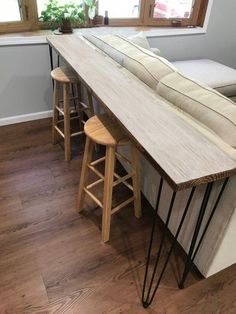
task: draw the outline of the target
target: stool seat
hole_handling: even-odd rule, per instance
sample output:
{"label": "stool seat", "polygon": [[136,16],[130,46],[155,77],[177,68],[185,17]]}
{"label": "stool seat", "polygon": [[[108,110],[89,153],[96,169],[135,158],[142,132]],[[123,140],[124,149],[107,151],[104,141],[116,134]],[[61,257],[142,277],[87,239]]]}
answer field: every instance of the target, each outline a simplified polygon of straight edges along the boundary
{"label": "stool seat", "polygon": [[51,77],[55,80],[62,83],[76,83],[79,81],[78,77],[74,71],[73,71],[69,68],[65,66],[63,66],[61,67],[55,68],[51,73]]}
{"label": "stool seat", "polygon": [[114,147],[118,145],[126,145],[129,141],[127,137],[124,133],[122,129],[107,115],[103,114],[105,115],[95,116],[91,118],[85,123],[84,130],[85,134],[94,142],[101,145]]}

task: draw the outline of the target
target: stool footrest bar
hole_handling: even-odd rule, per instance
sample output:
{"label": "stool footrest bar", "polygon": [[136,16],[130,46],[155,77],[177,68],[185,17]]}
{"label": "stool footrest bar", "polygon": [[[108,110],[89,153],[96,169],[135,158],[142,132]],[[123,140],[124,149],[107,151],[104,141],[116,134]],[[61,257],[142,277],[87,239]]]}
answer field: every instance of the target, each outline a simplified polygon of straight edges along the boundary
{"label": "stool footrest bar", "polygon": [[103,161],[105,161],[105,157],[101,157],[103,158],[100,158],[90,163],[91,166],[94,166],[98,164]]}
{"label": "stool footrest bar", "polygon": [[84,131],[78,131],[80,132],[73,133],[72,132],[71,137],[73,137],[84,134]]}
{"label": "stool footrest bar", "polygon": [[70,120],[75,120],[81,118],[79,117],[81,116],[78,115],[70,117]]}
{"label": "stool footrest bar", "polygon": [[64,117],[64,112],[60,107],[56,106],[56,108]]}
{"label": "stool footrest bar", "polygon": [[59,134],[64,138],[65,138],[65,137],[62,131],[56,126],[54,126],[54,127]]}
{"label": "stool footrest bar", "polygon": [[89,196],[90,196],[90,197],[99,207],[103,208],[103,206],[100,200],[92,193],[86,188],[84,188],[85,193]]}
{"label": "stool footrest bar", "polygon": [[117,206],[111,210],[111,214],[113,214],[118,211],[122,208],[129,204],[130,203],[134,201],[134,197],[132,197],[128,199]]}
{"label": "stool footrest bar", "polygon": [[88,109],[88,107],[85,103],[81,102],[79,104],[84,108],[79,110]]}
{"label": "stool footrest bar", "polygon": [[87,165],[89,169],[93,171],[96,175],[102,179],[104,179],[104,175],[93,166],[89,165]]}
{"label": "stool footrest bar", "polygon": [[[69,120],[77,120],[81,117],[79,116],[74,116],[69,118],[71,119]],[[64,119],[65,118],[61,119],[56,123],[60,124],[58,123],[64,123]]]}
{"label": "stool footrest bar", "polygon": [[86,187],[87,191],[88,190],[97,185],[105,181],[103,180],[105,179],[100,179],[92,183],[87,186]]}
{"label": "stool footrest bar", "polygon": [[[114,175],[118,180],[113,183],[113,186],[115,186],[119,184],[120,183],[124,184],[126,186],[132,191],[133,191],[133,187],[128,183],[124,180],[126,180],[132,177],[134,175],[132,174],[126,174],[128,175],[124,177],[120,177],[118,174],[114,173]],[[118,182],[119,181],[121,182]]]}
{"label": "stool footrest bar", "polygon": [[113,182],[113,186],[117,186],[118,184],[122,183],[129,187],[132,191],[133,189],[131,185],[130,185],[126,182],[124,182],[133,176],[133,174],[128,174],[122,177],[121,177],[117,174],[115,172],[114,176],[119,179],[117,179],[117,180]]}
{"label": "stool footrest bar", "polygon": [[[75,100],[78,100],[79,99],[78,96],[74,96],[76,97],[71,97],[70,96],[69,101]],[[59,101],[60,103],[64,103],[62,102],[65,100],[61,99]]]}

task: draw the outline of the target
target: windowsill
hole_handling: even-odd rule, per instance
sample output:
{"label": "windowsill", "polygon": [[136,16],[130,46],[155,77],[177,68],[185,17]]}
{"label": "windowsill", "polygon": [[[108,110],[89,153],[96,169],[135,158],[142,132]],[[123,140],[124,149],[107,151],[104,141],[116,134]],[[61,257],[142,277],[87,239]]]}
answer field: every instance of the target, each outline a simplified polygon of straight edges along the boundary
{"label": "windowsill", "polygon": [[[206,33],[209,21],[211,11],[214,0],[209,0],[204,25],[203,27],[189,28],[180,28],[149,27],[100,27],[75,29],[74,34],[82,35],[89,33],[102,34],[113,33],[117,33],[124,36],[128,36],[143,31],[145,35],[149,38],[158,37],[186,36],[191,35],[201,35]],[[53,33],[49,30],[42,30],[38,31],[24,33],[20,33],[0,35],[0,46],[32,45],[41,44],[47,44],[46,36]]]}
{"label": "windowsill", "polygon": [[[142,31],[146,37],[150,38],[155,37],[167,37],[176,36],[195,35],[206,34],[206,29],[201,27],[191,28],[173,28],[151,27],[93,27],[91,28],[82,28],[74,30],[74,34],[79,36],[84,34],[93,33],[99,35],[111,33],[116,33],[121,35],[126,36],[132,35]],[[0,35],[0,46],[30,45],[47,44],[46,36],[53,33],[49,30],[43,31],[35,31],[23,33],[15,33]]]}

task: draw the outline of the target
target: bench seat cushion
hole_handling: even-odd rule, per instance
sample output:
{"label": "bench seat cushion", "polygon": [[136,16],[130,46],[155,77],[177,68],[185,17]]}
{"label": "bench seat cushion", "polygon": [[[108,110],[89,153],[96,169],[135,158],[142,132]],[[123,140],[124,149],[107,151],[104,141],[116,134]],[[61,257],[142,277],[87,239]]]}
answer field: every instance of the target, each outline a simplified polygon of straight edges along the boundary
{"label": "bench seat cushion", "polygon": [[231,146],[235,148],[236,146],[236,104],[221,94],[205,85],[195,81],[177,72],[176,72],[162,78],[157,88],[157,93],[180,109],[187,113],[195,119],[210,129]]}
{"label": "bench seat cushion", "polygon": [[193,60],[179,61],[173,62],[177,69],[184,74],[194,79],[204,83],[210,87],[215,89],[224,95],[228,97],[236,96],[236,70],[217,62],[211,60],[205,59],[200,59],[198,60]]}
{"label": "bench seat cushion", "polygon": [[169,62],[165,59],[156,55],[150,51],[139,46],[133,43],[126,38],[122,37],[118,35],[107,35],[99,36],[89,35],[85,35],[84,37],[109,56],[124,67],[150,87],[155,90],[160,79],[165,76],[176,71],[176,68]]}

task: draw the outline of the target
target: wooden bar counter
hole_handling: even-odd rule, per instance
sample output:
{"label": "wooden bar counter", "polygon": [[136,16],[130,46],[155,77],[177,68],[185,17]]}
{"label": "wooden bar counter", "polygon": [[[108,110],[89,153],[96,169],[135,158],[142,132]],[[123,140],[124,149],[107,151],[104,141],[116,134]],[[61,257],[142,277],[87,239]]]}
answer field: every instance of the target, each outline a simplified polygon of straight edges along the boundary
{"label": "wooden bar counter", "polygon": [[[191,208],[192,200],[197,186],[206,184],[206,189],[199,207],[193,229],[182,278],[179,284],[180,289],[184,287],[184,282],[198,252],[230,177],[236,175],[236,163],[225,153],[213,143],[211,142],[185,120],[168,104],[163,101],[157,94],[128,71],[101,52],[97,50],[86,41],[73,35],[65,36],[48,36],[50,50],[54,49],[74,70],[82,81],[91,91],[94,96],[110,115],[114,119],[121,125],[131,140],[152,164],[161,176],[159,187],[155,212],[157,215],[162,192],[163,182],[167,181],[172,190],[172,196],[169,205],[166,199],[167,205],[165,227],[158,250],[155,248],[155,256],[154,269],[150,271],[151,258],[153,246],[153,237],[156,225],[156,215],[154,216],[148,251],[142,298],[142,304],[146,309],[152,302],[168,263],[172,252],[178,242],[178,238],[185,221],[188,212]],[[176,231],[166,259],[157,279],[156,271],[162,251],[176,197],[177,191],[191,189],[186,205],[178,222],[176,221]],[[207,217],[205,217],[214,182],[219,180],[224,181]],[[151,281],[146,279],[151,272]]]}

